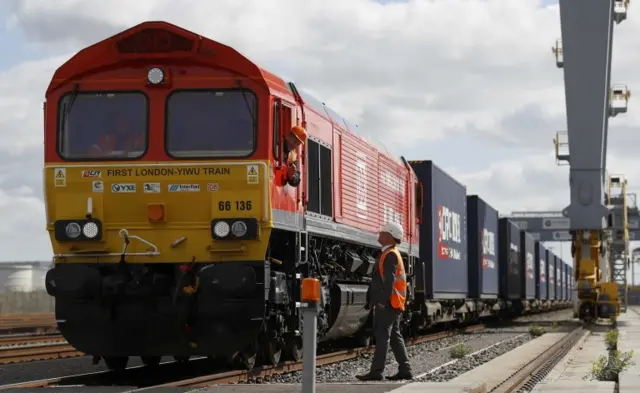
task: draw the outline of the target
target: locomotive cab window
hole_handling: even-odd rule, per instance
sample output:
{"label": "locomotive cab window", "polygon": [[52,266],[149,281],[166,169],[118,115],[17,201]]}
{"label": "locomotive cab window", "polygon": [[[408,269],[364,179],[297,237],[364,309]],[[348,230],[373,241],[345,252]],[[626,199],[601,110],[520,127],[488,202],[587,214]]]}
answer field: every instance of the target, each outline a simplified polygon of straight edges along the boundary
{"label": "locomotive cab window", "polygon": [[122,159],[133,159],[142,157],[147,149],[148,133],[148,100],[144,94],[137,92],[120,92],[88,93],[84,92],[76,93],[66,93],[60,100],[58,112],[58,150],[61,157],[70,160],[80,160],[103,159],[109,160]]}
{"label": "locomotive cab window", "polygon": [[246,157],[251,155],[256,149],[257,100],[253,92],[245,89],[227,89],[223,90],[183,90],[172,93],[167,100],[166,149],[170,156],[182,158],[226,157]]}
{"label": "locomotive cab window", "polygon": [[307,146],[308,196],[308,203],[307,208],[309,212],[331,217],[333,208],[332,201],[333,197],[332,190],[332,159],[331,149],[326,146],[311,139],[307,139]]}
{"label": "locomotive cab window", "polygon": [[276,100],[274,103],[272,117],[273,115],[273,125],[272,123],[273,131],[272,135],[273,139],[273,151],[275,161],[280,163],[281,157],[280,153],[281,151],[280,122],[280,113],[279,115],[280,102]]}

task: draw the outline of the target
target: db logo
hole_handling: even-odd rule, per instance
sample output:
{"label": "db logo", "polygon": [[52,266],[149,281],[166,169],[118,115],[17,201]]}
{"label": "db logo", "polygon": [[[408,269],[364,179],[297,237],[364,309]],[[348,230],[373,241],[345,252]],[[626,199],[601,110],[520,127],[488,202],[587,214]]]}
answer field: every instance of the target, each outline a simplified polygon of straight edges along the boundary
{"label": "db logo", "polygon": [[218,183],[208,183],[207,186],[207,191],[212,192],[214,192],[219,191],[219,187]]}

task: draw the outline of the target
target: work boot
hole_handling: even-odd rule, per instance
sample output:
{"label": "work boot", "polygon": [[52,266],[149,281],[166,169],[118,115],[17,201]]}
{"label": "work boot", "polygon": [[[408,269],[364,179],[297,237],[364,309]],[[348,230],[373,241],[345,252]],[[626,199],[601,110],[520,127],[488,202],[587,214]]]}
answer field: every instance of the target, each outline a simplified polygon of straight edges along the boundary
{"label": "work boot", "polygon": [[411,371],[399,371],[398,373],[392,376],[389,376],[385,378],[388,380],[396,381],[401,380],[412,380],[413,378]]}
{"label": "work boot", "polygon": [[383,377],[381,373],[373,372],[369,372],[369,373],[361,375],[356,375],[356,378],[361,381],[378,381],[383,380]]}

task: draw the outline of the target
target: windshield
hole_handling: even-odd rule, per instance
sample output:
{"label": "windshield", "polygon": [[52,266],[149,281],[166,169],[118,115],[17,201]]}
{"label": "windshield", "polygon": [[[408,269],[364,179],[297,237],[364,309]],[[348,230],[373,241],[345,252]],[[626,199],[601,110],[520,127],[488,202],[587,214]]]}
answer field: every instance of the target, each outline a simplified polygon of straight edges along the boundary
{"label": "windshield", "polygon": [[247,90],[234,89],[236,90],[198,91],[179,91],[172,94],[167,101],[166,147],[168,154],[174,157],[245,157],[251,155],[255,149],[255,128],[256,98],[254,94]]}
{"label": "windshield", "polygon": [[61,99],[59,107],[59,151],[61,156],[67,159],[128,159],[141,157],[147,149],[148,118],[147,99],[144,94],[133,92],[125,93],[78,93],[74,98],[74,93],[67,94]]}

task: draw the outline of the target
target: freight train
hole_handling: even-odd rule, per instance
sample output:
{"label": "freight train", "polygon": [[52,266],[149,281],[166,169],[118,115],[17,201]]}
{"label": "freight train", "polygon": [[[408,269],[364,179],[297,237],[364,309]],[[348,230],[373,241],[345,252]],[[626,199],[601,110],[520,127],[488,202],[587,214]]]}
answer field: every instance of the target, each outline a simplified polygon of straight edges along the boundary
{"label": "freight train", "polygon": [[[477,196],[466,196],[466,188],[430,161],[410,161],[392,156],[360,136],[353,125],[324,104],[225,45],[165,22],[146,22],[83,49],[57,69],[47,89],[44,110],[46,220],[56,263],[45,278],[48,293],[56,299],[56,316],[61,333],[76,348],[115,369],[125,368],[130,356],[141,356],[143,363],[152,367],[166,354],[182,362],[197,354],[253,366],[257,360],[272,364],[302,357],[301,318],[299,310],[300,282],[305,277],[318,277],[322,284],[321,309],[318,314],[318,333],[320,342],[347,337],[366,344],[369,340],[370,312],[364,309],[366,294],[378,253],[377,231],[384,222],[395,221],[403,225],[406,234],[400,247],[408,275],[409,291],[404,328],[407,334],[444,322],[464,322],[502,313],[521,313],[563,306],[570,295],[567,265]],[[301,182],[296,188],[283,181],[286,161],[284,139],[294,126],[305,128],[309,138],[298,151]]]}

